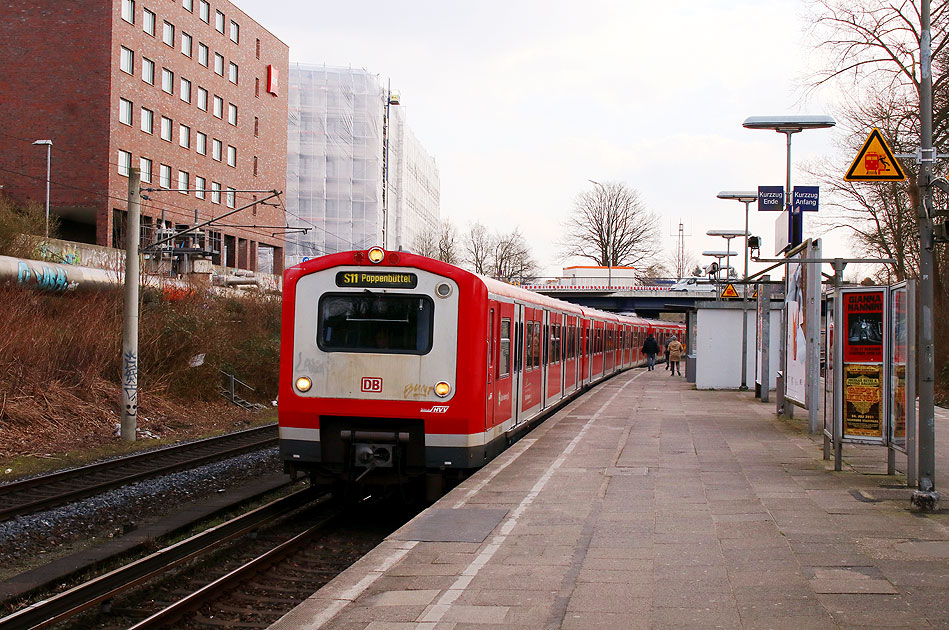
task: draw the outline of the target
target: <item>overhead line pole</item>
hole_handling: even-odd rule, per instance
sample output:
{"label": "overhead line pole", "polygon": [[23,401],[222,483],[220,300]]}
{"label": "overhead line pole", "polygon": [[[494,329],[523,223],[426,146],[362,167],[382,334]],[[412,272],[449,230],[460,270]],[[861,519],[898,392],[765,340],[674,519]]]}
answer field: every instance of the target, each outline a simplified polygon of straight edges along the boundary
{"label": "overhead line pole", "polygon": [[916,508],[929,511],[936,509],[938,500],[935,485],[934,371],[934,298],[933,229],[929,210],[932,206],[932,189],[934,156],[932,126],[933,109],[932,100],[931,48],[931,0],[921,0],[920,64],[920,130],[921,166],[918,180],[919,204],[917,213],[919,237],[919,305],[920,311],[918,373],[919,416],[918,485],[911,501]]}

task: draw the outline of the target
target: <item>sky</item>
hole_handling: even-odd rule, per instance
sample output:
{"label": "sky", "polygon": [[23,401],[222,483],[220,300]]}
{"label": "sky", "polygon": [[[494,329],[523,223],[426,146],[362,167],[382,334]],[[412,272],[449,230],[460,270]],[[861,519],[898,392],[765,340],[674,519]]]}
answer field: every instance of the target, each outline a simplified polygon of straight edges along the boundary
{"label": "sky", "polygon": [[[648,209],[659,216],[664,259],[671,259],[681,220],[686,234],[686,247],[703,265],[712,261],[700,252],[725,249],[724,239],[705,235],[711,229],[743,229],[744,204],[715,198],[721,190],[754,190],[759,185],[783,185],[786,166],[785,135],[744,129],[741,124],[749,115],[832,114],[828,95],[805,95],[802,88],[813,54],[806,40],[805,0],[701,0],[656,2],[640,0],[481,0],[474,2],[431,0],[316,2],[309,0],[237,0],[236,5],[290,46],[290,61],[365,68],[399,91],[409,126],[438,164],[441,182],[441,215],[463,229],[475,220],[500,233],[519,228],[528,240],[545,276],[559,275],[563,266],[590,262],[560,259],[558,244],[577,195],[594,187],[591,181],[624,183],[638,192]],[[835,129],[806,131],[792,137],[792,185],[811,185],[800,167],[832,152]],[[750,232],[763,237],[762,256],[773,256],[775,214],[751,208]],[[810,216],[805,217],[805,237],[822,236],[824,256],[851,256],[845,234],[822,234]],[[731,247],[741,257],[744,245],[735,239]]]}

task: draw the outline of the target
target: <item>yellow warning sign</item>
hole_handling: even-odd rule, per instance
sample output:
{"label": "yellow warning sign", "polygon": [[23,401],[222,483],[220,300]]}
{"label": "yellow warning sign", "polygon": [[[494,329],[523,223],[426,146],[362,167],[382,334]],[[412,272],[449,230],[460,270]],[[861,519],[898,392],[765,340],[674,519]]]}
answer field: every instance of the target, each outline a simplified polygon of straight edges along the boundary
{"label": "yellow warning sign", "polygon": [[721,294],[721,298],[736,298],[740,297],[738,293],[733,284],[729,283],[724,289]]}
{"label": "yellow warning sign", "polygon": [[879,129],[874,128],[848,170],[844,178],[847,181],[904,181],[906,177],[897,160],[886,143]]}

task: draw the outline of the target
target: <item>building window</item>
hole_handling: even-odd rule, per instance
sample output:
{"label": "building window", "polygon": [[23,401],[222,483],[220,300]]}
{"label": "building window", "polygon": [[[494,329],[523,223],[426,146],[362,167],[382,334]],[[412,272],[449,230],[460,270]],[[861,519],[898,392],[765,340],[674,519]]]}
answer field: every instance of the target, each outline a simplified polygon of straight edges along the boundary
{"label": "building window", "polygon": [[228,78],[231,83],[238,84],[238,65],[233,62],[229,62],[229,71]]}
{"label": "building window", "polygon": [[153,61],[143,57],[142,60],[142,80],[151,85],[154,85],[155,75],[155,65]]}
{"label": "building window", "polygon": [[200,0],[199,5],[199,16],[202,21],[209,24],[210,8],[209,3],[205,0]]}
{"label": "building window", "polygon": [[164,164],[160,164],[159,181],[160,187],[165,188],[170,188],[171,180],[171,167]]}
{"label": "building window", "polygon": [[153,120],[154,116],[152,110],[142,107],[141,110],[141,131],[151,134],[153,133]]}
{"label": "building window", "polygon": [[174,25],[166,21],[165,21],[163,25],[163,42],[167,45],[173,47],[174,45]]}
{"label": "building window", "polygon": [[178,192],[187,195],[189,187],[189,181],[190,177],[188,172],[179,170],[178,175]]}
{"label": "building window", "polygon": [[192,55],[192,37],[188,34],[182,31],[181,36],[181,53],[189,57],[193,56]]}
{"label": "building window", "polygon": [[227,150],[227,164],[232,167],[236,167],[236,147],[228,145]]}
{"label": "building window", "polygon": [[207,111],[208,107],[208,94],[207,90],[199,86],[197,96],[197,106],[203,111]]}
{"label": "building window", "polygon": [[223,99],[219,96],[215,95],[213,98],[213,115],[218,118],[223,118]]}
{"label": "building window", "polygon": [[127,48],[121,46],[120,59],[120,69],[128,74],[134,74],[134,52]]}
{"label": "building window", "polygon": [[259,98],[260,92],[260,81],[259,77],[255,79],[255,97]]}
{"label": "building window", "polygon": [[211,202],[215,204],[220,204],[221,196],[221,186],[219,183],[211,181]]}
{"label": "building window", "polygon": [[166,141],[171,142],[172,138],[172,133],[173,123],[171,119],[164,116],[161,116],[161,122],[160,137]]}
{"label": "building window", "polygon": [[118,150],[118,174],[128,177],[130,173],[131,163],[131,153],[123,150]]}
{"label": "building window", "polygon": [[120,97],[119,118],[120,123],[132,126],[132,115],[133,103],[130,101]]}
{"label": "building window", "polygon": [[209,59],[209,51],[208,46],[203,43],[199,42],[198,45],[198,58],[199,64],[205,67],[208,67]]}
{"label": "building window", "polygon": [[205,193],[206,181],[204,177],[195,177],[195,194],[196,198],[203,199],[205,198]]}
{"label": "building window", "polygon": [[173,94],[174,73],[166,68],[162,68],[162,90],[169,94]]}
{"label": "building window", "polygon": [[261,41],[258,37],[256,40],[256,58],[260,60],[261,48]]}
{"label": "building window", "polygon": [[253,174],[255,177],[258,176],[258,157],[254,155],[253,160]]}
{"label": "building window", "polygon": [[187,149],[190,148],[190,127],[183,124],[179,124],[179,145],[182,147]]}
{"label": "building window", "polygon": [[200,132],[196,132],[196,152],[202,155],[206,155],[206,151],[207,137],[205,133]]}
{"label": "building window", "polygon": [[212,142],[212,158],[217,161],[221,161],[222,157],[222,144],[221,140],[213,139]]}
{"label": "building window", "polygon": [[230,40],[235,43],[239,43],[239,24],[232,20],[230,23]]}
{"label": "building window", "polygon": [[218,53],[214,53],[214,72],[220,76],[224,76],[224,57]]}
{"label": "building window", "polygon": [[254,119],[254,137],[259,137],[259,118],[255,116]]}
{"label": "building window", "polygon": [[225,30],[225,17],[224,13],[219,10],[215,10],[215,28],[219,33],[224,34]]}
{"label": "building window", "polygon": [[149,35],[154,36],[155,32],[156,18],[155,13],[147,9],[143,9],[143,31]]}
{"label": "building window", "polygon": [[180,100],[190,103],[191,101],[191,81],[182,77],[180,80]]}
{"label": "building window", "polygon": [[193,0],[183,0],[182,5],[184,9],[190,12],[193,12]]}
{"label": "building window", "polygon": [[237,123],[238,109],[236,104],[230,103],[228,105],[228,123],[236,127]]}
{"label": "building window", "polygon": [[141,181],[145,183],[151,183],[152,179],[151,173],[152,165],[152,160],[148,159],[149,158],[140,157],[140,165]]}
{"label": "building window", "polygon": [[226,189],[226,203],[227,207],[231,208],[235,208],[236,196],[236,192],[234,188],[228,187]]}
{"label": "building window", "polygon": [[135,4],[134,0],[122,0],[121,7],[121,15],[122,19],[129,23],[134,24],[135,10]]}

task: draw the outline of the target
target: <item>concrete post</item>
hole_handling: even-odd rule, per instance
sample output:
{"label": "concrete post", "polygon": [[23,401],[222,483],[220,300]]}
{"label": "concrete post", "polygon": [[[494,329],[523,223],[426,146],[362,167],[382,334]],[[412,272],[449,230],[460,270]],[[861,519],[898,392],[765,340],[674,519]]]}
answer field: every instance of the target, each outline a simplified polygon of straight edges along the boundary
{"label": "concrete post", "polygon": [[122,356],[122,403],[121,436],[123,440],[132,441],[136,439],[138,396],[138,334],[139,312],[139,270],[140,176],[140,169],[131,167],[129,177],[127,224],[127,238],[125,268],[123,339]]}

